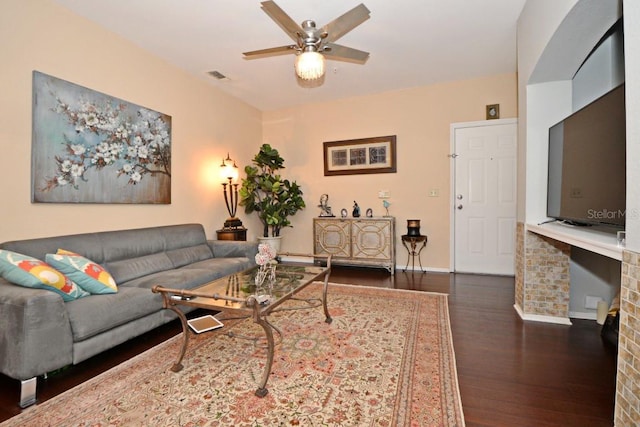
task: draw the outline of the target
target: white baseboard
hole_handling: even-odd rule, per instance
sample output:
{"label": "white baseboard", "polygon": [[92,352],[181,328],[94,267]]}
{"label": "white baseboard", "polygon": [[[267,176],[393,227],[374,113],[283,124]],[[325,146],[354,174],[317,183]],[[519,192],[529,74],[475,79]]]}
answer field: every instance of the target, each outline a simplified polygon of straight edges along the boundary
{"label": "white baseboard", "polygon": [[597,320],[597,313],[595,312],[578,312],[570,311],[568,315],[572,318],[587,320]]}
{"label": "white baseboard", "polygon": [[[445,268],[425,267],[421,270],[419,266],[415,267],[411,268],[412,267],[406,268],[407,272],[411,271],[414,272],[421,272],[419,271],[438,273],[450,273],[450,270]],[[405,268],[401,266],[396,265],[396,270],[400,272],[404,272]]]}
{"label": "white baseboard", "polygon": [[523,320],[557,324],[568,325],[573,325],[569,318],[550,316],[529,314],[525,314],[517,304],[514,304],[514,308],[518,314]]}
{"label": "white baseboard", "polygon": [[288,255],[284,255],[280,257],[280,259],[285,262],[291,262],[304,263],[313,264],[314,260],[313,256],[298,256]]}
{"label": "white baseboard", "polygon": [[[284,255],[280,257],[282,261],[287,262],[292,262],[307,263],[311,264],[315,261],[312,255],[306,256]],[[424,267],[423,271],[427,272],[440,273],[448,273],[452,272],[446,268]],[[412,268],[411,267],[407,268],[407,272],[411,271],[415,272],[419,272],[421,271],[419,266]],[[396,271],[400,272],[404,272],[404,266],[396,265]]]}

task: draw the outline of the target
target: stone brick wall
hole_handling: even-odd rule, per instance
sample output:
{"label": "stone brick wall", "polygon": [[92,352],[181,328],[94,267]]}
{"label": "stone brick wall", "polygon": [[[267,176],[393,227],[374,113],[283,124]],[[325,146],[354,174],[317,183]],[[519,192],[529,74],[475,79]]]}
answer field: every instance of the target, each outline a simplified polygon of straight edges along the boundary
{"label": "stone brick wall", "polygon": [[525,227],[523,222],[518,222],[516,226],[516,237],[515,260],[515,304],[522,310],[524,306],[524,283],[525,271],[524,267],[525,263],[524,246]]}
{"label": "stone brick wall", "polygon": [[640,280],[640,254],[624,250],[622,266],[621,303],[618,354],[618,365],[615,416],[615,423],[616,427],[636,426],[640,425]]}
{"label": "stone brick wall", "polygon": [[524,235],[524,269],[523,300],[522,310],[526,314],[568,318],[569,311],[570,289],[569,261],[570,255],[570,245],[553,239],[529,232]]}

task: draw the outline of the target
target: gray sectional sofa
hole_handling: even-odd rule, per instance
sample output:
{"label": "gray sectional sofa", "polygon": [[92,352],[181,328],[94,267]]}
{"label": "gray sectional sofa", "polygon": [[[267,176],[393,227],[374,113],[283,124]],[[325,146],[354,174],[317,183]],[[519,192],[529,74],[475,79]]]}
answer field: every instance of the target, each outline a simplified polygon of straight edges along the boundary
{"label": "gray sectional sofa", "polygon": [[228,274],[254,266],[258,243],[208,240],[201,224],[177,225],[61,236],[0,243],[0,248],[30,256],[44,261],[46,253],[54,253],[60,248],[75,252],[101,265],[112,275],[118,286],[118,293],[88,296],[64,303],[61,296],[49,290],[20,287],[0,277],[0,372],[21,382],[20,406],[25,407],[35,402],[37,377],[66,366],[78,363],[174,319],[176,313],[162,309],[162,296],[151,292],[153,285],[188,289]]}

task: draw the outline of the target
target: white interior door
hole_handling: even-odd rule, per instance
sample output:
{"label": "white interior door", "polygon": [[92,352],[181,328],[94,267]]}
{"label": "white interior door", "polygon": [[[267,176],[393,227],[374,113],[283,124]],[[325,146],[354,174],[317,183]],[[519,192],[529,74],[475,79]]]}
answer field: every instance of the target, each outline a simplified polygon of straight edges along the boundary
{"label": "white interior door", "polygon": [[494,124],[489,122],[476,125],[452,125],[454,155],[453,228],[453,243],[454,271],[489,274],[513,275],[515,270],[516,184],[517,123],[513,120],[496,120]]}

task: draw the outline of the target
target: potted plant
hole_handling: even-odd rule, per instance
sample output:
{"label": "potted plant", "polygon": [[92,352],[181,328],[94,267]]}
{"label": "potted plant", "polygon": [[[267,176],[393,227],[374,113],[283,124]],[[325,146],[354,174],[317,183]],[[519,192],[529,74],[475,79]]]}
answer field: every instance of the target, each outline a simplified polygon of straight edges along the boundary
{"label": "potted plant", "polygon": [[253,159],[253,164],[245,167],[246,178],[242,178],[242,185],[240,191],[240,205],[245,207],[245,212],[249,214],[256,211],[263,225],[262,238],[275,238],[279,240],[281,228],[291,226],[289,218],[306,206],[302,196],[303,192],[298,184],[282,178],[278,171],[284,168],[284,160],[277,151],[268,144],[263,144],[258,153]]}

